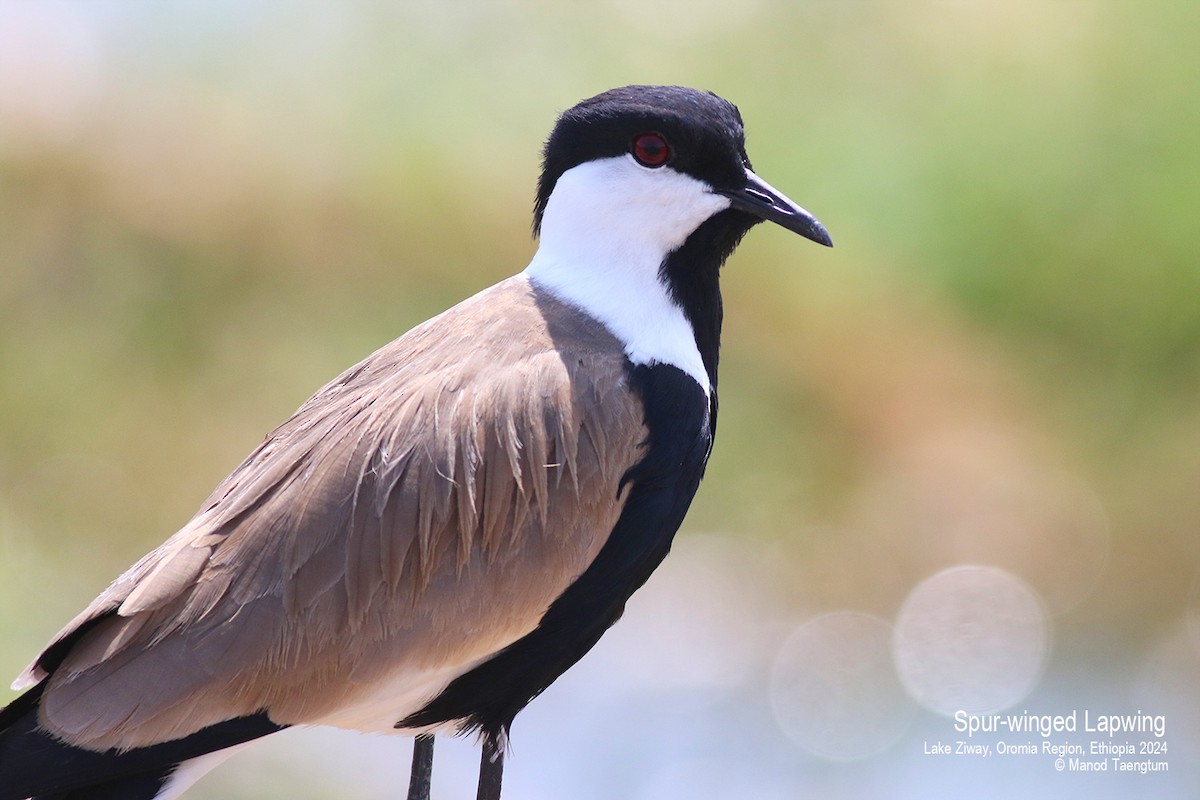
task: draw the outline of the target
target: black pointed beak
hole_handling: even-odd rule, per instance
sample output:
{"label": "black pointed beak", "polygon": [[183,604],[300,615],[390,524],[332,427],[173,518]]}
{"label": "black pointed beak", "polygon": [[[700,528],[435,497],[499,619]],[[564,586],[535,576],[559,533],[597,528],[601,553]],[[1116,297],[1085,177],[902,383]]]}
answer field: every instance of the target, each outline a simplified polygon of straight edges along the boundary
{"label": "black pointed beak", "polygon": [[745,186],[731,190],[716,190],[716,193],[729,198],[732,207],[761,219],[776,223],[815,242],[829,247],[833,246],[832,240],[824,227],[814,216],[768,184],[747,168]]}

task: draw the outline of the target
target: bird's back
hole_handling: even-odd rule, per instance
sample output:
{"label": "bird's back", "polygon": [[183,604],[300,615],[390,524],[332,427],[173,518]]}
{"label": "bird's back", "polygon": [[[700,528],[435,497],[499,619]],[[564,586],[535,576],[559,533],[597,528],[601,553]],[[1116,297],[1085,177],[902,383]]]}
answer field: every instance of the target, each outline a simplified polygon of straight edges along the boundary
{"label": "bird's back", "polygon": [[45,728],[69,742],[93,748],[143,746],[265,710],[277,724],[330,723],[350,727],[392,726],[456,675],[532,630],[546,609],[594,560],[622,510],[617,493],[622,476],[637,462],[643,433],[641,402],[629,390],[623,353],[603,327],[517,277],[482,292],[386,346],[324,387],[269,436],[216,490],[186,527],[128,571],[59,635],[47,651],[57,662],[29,672],[35,681],[49,670],[39,716]]}

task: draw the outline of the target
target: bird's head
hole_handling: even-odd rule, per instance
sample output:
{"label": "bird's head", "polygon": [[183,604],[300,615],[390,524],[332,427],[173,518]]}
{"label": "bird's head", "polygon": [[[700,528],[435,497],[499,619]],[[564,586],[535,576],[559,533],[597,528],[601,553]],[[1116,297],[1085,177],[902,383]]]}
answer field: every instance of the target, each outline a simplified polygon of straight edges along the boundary
{"label": "bird's head", "polygon": [[627,86],[586,99],[562,114],[547,142],[535,206],[534,228],[546,244],[560,237],[616,239],[630,247],[649,246],[666,254],[680,246],[700,225],[719,215],[729,252],[752,225],[767,219],[821,244],[831,246],[829,235],[813,216],[757,176],[750,167],[741,115],[734,105],[716,95],[682,87]]}
{"label": "bird's head", "polygon": [[743,122],[736,107],[715,95],[681,87],[628,86],[587,99],[562,114],[547,141],[535,208],[534,229],[540,237],[539,250],[525,272],[543,287],[604,323],[622,342],[633,364],[671,364],[695,378],[708,391],[715,387],[722,313],[719,270],[749,228],[766,219],[819,243],[832,245],[826,230],[813,216],[753,173],[745,149]]}

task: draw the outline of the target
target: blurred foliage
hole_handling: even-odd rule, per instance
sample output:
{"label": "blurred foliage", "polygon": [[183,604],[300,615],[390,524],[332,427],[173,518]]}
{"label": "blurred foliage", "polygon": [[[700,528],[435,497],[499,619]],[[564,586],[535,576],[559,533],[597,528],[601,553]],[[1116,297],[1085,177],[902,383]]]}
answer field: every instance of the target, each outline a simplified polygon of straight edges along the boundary
{"label": "blurred foliage", "polygon": [[[556,114],[579,99],[620,83],[681,83],[714,90],[741,106],[757,171],[823,219],[838,245],[828,253],[777,230],[756,230],[727,268],[721,428],[715,456],[687,528],[724,531],[755,548],[780,541],[795,556],[795,582],[779,596],[807,608],[847,605],[890,614],[915,579],[964,558],[1009,563],[1046,595],[1073,564],[1097,562],[1060,621],[1060,642],[1102,636],[1121,652],[1181,618],[1200,555],[1200,245],[1195,218],[1200,201],[1199,5],[1179,0],[814,2],[504,3],[108,3],[0,3],[0,564],[4,669],[14,673],[50,633],[136,557],[183,523],[214,483],[316,387],[406,328],[524,265],[533,250],[528,220],[541,143]],[[1034,538],[1039,522],[999,543],[955,533],[998,479],[1065,473],[1094,497],[1101,521],[1084,539]]]}

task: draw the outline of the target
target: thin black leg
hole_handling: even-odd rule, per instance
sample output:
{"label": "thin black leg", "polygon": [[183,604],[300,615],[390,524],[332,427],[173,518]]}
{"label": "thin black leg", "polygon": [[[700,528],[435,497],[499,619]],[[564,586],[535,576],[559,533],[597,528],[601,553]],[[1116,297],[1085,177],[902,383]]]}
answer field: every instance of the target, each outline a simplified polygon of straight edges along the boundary
{"label": "thin black leg", "polygon": [[489,736],[485,736],[483,741],[479,782],[476,800],[500,800],[503,773],[504,753],[503,747],[496,742]]}
{"label": "thin black leg", "polygon": [[421,734],[415,737],[413,753],[412,767],[407,800],[429,800],[430,796],[434,745],[434,734]]}

